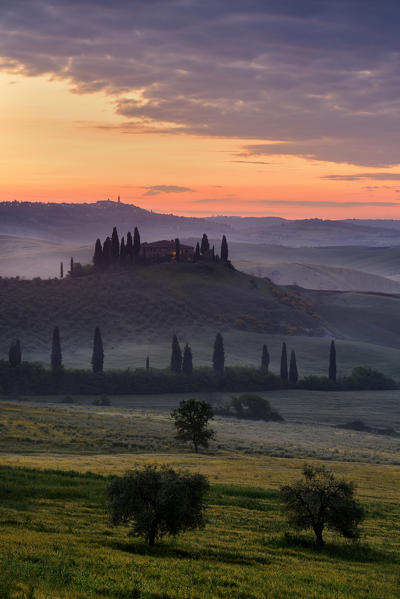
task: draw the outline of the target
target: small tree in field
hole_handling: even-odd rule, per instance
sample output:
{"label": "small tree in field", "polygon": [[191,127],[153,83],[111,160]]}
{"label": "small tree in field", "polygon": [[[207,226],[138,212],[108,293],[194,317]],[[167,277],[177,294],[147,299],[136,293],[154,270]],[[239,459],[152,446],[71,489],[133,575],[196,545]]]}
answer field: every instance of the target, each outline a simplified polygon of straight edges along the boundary
{"label": "small tree in field", "polygon": [[53,331],[52,341],[51,358],[51,369],[54,374],[61,372],[63,367],[62,364],[62,356],[60,335],[58,327],[55,327]]}
{"label": "small tree in field", "polygon": [[265,343],[262,348],[261,365],[261,370],[266,374],[267,374],[269,369],[270,357],[267,346]]}
{"label": "small tree in field", "polygon": [[108,485],[107,492],[111,520],[114,525],[126,524],[131,527],[130,535],[144,537],[150,546],[154,546],[156,540],[166,535],[176,535],[181,531],[203,528],[205,524],[204,518],[205,500],[210,485],[204,475],[175,471],[172,467],[147,465],[127,473],[122,477],[117,478]]}
{"label": "small tree in field", "polygon": [[93,347],[92,359],[91,361],[92,365],[92,369],[94,373],[99,373],[103,372],[104,354],[102,338],[101,333],[99,327],[96,327],[94,334]]}
{"label": "small tree in field", "polygon": [[182,370],[183,374],[188,375],[192,375],[193,371],[193,361],[192,352],[190,347],[187,343],[184,348],[184,351],[182,365]]}
{"label": "small tree in field", "polygon": [[224,373],[225,361],[225,356],[223,338],[221,333],[217,333],[214,345],[212,360],[213,362],[213,368],[216,374],[222,377]]}
{"label": "small tree in field", "polygon": [[293,484],[281,487],[281,494],[289,522],[299,529],[312,529],[315,534],[318,546],[323,546],[323,532],[325,528],[333,529],[347,538],[354,539],[358,538],[359,532],[358,527],[364,517],[364,508],[354,498],[355,485],[351,482],[347,482],[336,478],[332,472],[324,467],[315,467],[305,463],[303,470],[303,478]]}
{"label": "small tree in field", "polygon": [[173,335],[171,350],[171,358],[170,367],[171,371],[177,374],[180,374],[182,370],[182,352],[179,344],[178,339],[176,334]]}
{"label": "small tree in field", "polygon": [[298,374],[297,363],[296,359],[295,350],[292,350],[291,353],[290,357],[289,372],[289,379],[290,383],[295,384],[297,383],[298,379]]}
{"label": "small tree in field", "polygon": [[209,444],[209,440],[214,438],[214,431],[208,428],[208,424],[214,415],[211,405],[203,401],[198,401],[194,399],[181,401],[178,409],[174,410],[171,415],[174,421],[174,424],[177,430],[176,439],[179,440],[192,442],[196,453],[198,452],[198,447],[201,446],[207,448]]}

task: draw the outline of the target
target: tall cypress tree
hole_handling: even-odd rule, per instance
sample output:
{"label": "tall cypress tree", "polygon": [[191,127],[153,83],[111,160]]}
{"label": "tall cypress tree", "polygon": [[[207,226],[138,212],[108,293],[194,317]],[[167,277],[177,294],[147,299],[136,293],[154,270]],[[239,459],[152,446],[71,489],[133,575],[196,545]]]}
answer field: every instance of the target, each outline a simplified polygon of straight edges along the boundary
{"label": "tall cypress tree", "polygon": [[72,277],[74,274],[74,261],[73,257],[71,257],[70,262],[70,276]]}
{"label": "tall cypress tree", "polygon": [[265,343],[262,348],[261,363],[261,369],[264,373],[268,373],[270,360],[270,357],[267,346]]}
{"label": "tall cypress tree", "polygon": [[149,370],[150,368],[150,359],[148,355],[146,358],[146,370]]}
{"label": "tall cypress tree", "polygon": [[119,259],[121,266],[125,266],[126,262],[126,249],[124,237],[122,237],[120,247],[120,259]]}
{"label": "tall cypress tree", "polygon": [[114,225],[111,240],[111,258],[113,263],[117,263],[119,259],[120,253],[120,244],[117,229]]}
{"label": "tall cypress tree", "polygon": [[112,259],[112,245],[110,237],[107,237],[103,244],[102,259],[103,267],[106,268],[111,265]]}
{"label": "tall cypress tree", "polygon": [[336,362],[336,351],[335,344],[334,340],[332,340],[330,345],[329,364],[329,379],[334,382],[336,382],[337,371]]}
{"label": "tall cypress tree", "polygon": [[127,260],[126,260],[128,264],[131,264],[133,260],[133,241],[131,232],[130,231],[127,233],[126,248],[126,256]]}
{"label": "tall cypress tree", "polygon": [[227,236],[223,235],[221,245],[221,260],[225,262],[228,260],[228,246],[227,242],[226,237]]}
{"label": "tall cypress tree", "polygon": [[141,242],[139,230],[136,226],[134,230],[133,250],[133,254],[135,259],[137,259],[140,255]]}
{"label": "tall cypress tree", "polygon": [[56,326],[53,331],[52,339],[51,360],[51,368],[53,373],[59,373],[62,369],[62,355],[59,328]]}
{"label": "tall cypress tree", "polygon": [[193,261],[194,260],[196,263],[199,259],[200,260],[201,255],[200,254],[200,246],[198,241],[196,245]]}
{"label": "tall cypress tree", "polygon": [[103,254],[102,245],[100,239],[97,239],[95,245],[95,249],[93,257],[93,263],[95,267],[95,268],[100,269],[102,266],[102,260]]}
{"label": "tall cypress tree", "polygon": [[215,261],[215,249],[213,244],[211,251],[211,260],[214,261]]}
{"label": "tall cypress tree", "polygon": [[221,333],[217,333],[216,338],[214,343],[213,356],[212,361],[213,359],[213,367],[215,372],[218,376],[222,376],[224,374],[225,358],[223,338]]}
{"label": "tall cypress tree", "polygon": [[180,245],[180,241],[177,237],[175,240],[175,257],[176,261],[180,261],[181,255]]}
{"label": "tall cypress tree", "polygon": [[204,233],[202,238],[201,245],[201,254],[204,255],[208,254],[210,248],[207,234]]}
{"label": "tall cypress tree", "polygon": [[174,333],[172,341],[171,363],[170,365],[171,371],[177,374],[181,373],[182,369],[182,354],[176,333],[175,335]]}
{"label": "tall cypress tree", "polygon": [[9,361],[10,365],[14,368],[21,366],[22,360],[22,353],[20,341],[19,339],[16,339],[16,341],[10,345],[9,352]]}
{"label": "tall cypress tree", "polygon": [[292,350],[291,353],[290,357],[289,374],[289,379],[290,383],[294,384],[297,383],[298,379],[298,372],[296,359],[295,350]]}
{"label": "tall cypress tree", "polygon": [[191,375],[193,371],[193,363],[192,352],[190,347],[187,343],[184,348],[183,360],[182,365],[182,370],[183,374],[187,375]]}
{"label": "tall cypress tree", "polygon": [[64,266],[62,261],[60,264],[60,278],[63,279],[64,275]]}
{"label": "tall cypress tree", "polygon": [[282,381],[287,382],[288,380],[288,368],[287,353],[286,344],[287,343],[283,342],[282,347],[281,359],[280,368],[280,377]]}
{"label": "tall cypress tree", "polygon": [[104,355],[103,344],[101,334],[99,327],[96,327],[95,332],[94,330],[93,350],[91,364],[92,362],[92,368],[94,373],[103,373]]}

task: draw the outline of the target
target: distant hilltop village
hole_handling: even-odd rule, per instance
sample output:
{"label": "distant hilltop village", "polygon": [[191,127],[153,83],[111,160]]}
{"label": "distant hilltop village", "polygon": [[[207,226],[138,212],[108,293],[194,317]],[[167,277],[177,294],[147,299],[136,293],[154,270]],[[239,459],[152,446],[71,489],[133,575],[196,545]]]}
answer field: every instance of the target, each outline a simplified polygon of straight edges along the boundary
{"label": "distant hilltop village", "polygon": [[[192,262],[205,261],[220,262],[232,268],[229,258],[228,243],[225,235],[223,235],[219,255],[215,251],[214,246],[210,246],[207,234],[203,234],[201,241],[197,243],[195,247],[181,243],[178,238],[171,240],[162,240],[151,242],[141,242],[139,230],[135,226],[133,234],[129,231],[125,237],[119,238],[117,227],[113,227],[112,236],[107,236],[103,243],[98,237],[95,243],[92,265],[82,265],[71,258],[69,276],[81,276],[98,271],[103,271],[113,268],[128,268],[140,264],[146,265],[154,263],[169,262]],[[60,278],[64,277],[64,266],[61,262],[60,269]]]}

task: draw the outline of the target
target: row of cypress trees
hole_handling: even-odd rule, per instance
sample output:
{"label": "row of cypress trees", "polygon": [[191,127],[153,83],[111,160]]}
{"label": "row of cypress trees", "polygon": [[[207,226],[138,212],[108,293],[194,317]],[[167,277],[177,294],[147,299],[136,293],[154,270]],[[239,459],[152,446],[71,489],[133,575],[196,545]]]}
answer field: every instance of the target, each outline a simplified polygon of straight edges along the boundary
{"label": "row of cypress trees", "polygon": [[[193,358],[190,346],[187,343],[184,348],[183,354],[176,334],[174,334],[172,340],[172,346],[170,367],[171,371],[177,374],[182,373],[186,375],[191,375],[193,371]],[[213,367],[214,370],[217,375],[222,376],[224,372],[225,364],[225,355],[223,338],[221,333],[217,333],[214,344],[212,359]]]}
{"label": "row of cypress trees", "polygon": [[[283,342],[282,346],[280,366],[280,377],[282,381],[286,382],[288,381],[293,384],[297,383],[299,377],[298,372],[296,356],[294,348],[291,351],[290,358],[288,367],[287,347],[285,342]],[[334,340],[332,340],[330,345],[329,362],[328,376],[331,381],[336,382],[336,349]],[[262,355],[262,368],[268,370],[269,356],[266,346],[264,344]]]}
{"label": "row of cypress trees", "polygon": [[[191,375],[193,371],[193,357],[190,345],[186,343],[182,352],[177,336],[175,333],[172,339],[170,368],[173,373]],[[287,345],[283,342],[281,351],[280,372],[280,377],[282,381],[296,384],[299,378],[295,350],[291,350],[290,359],[288,365]],[[104,359],[104,351],[102,337],[99,327],[95,327],[91,362],[93,373],[103,373]],[[221,333],[217,333],[214,343],[212,359],[213,369],[217,375],[222,376],[225,368],[225,354],[223,337]],[[54,374],[60,373],[63,369],[61,343],[59,328],[55,327],[53,331],[51,351],[51,369]],[[19,367],[22,362],[22,353],[20,340],[18,339],[9,347],[9,362],[12,367]],[[332,339],[330,346],[329,361],[329,379],[336,383],[336,350],[335,343]],[[270,356],[267,345],[263,344],[261,358],[261,369],[266,375],[269,370]],[[146,357],[146,368],[150,369],[150,358]]]}
{"label": "row of cypress trees", "polygon": [[120,242],[116,226],[114,228],[110,239],[109,235],[102,244],[100,239],[96,239],[93,261],[94,266],[99,269],[105,269],[112,265],[130,265],[139,259],[141,244],[139,229],[135,226],[133,237],[130,231],[127,234],[126,242],[123,236]]}

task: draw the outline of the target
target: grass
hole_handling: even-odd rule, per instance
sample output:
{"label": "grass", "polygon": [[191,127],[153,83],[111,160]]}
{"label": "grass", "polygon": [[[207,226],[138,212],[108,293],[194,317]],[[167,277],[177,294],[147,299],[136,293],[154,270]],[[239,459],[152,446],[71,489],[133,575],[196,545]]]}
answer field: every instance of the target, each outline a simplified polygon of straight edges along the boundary
{"label": "grass", "polygon": [[[328,533],[326,549],[317,552],[310,535],[290,535],[281,510],[277,490],[281,483],[298,476],[301,462],[293,460],[255,460],[255,470],[249,468],[249,459],[221,460],[210,469],[209,457],[191,455],[181,460],[178,455],[168,460],[173,463],[214,474],[209,503],[207,529],[183,534],[175,539],[167,539],[150,551],[140,540],[128,538],[125,527],[111,528],[108,523],[103,494],[108,478],[96,474],[20,468],[0,467],[0,552],[1,558],[0,597],[27,597],[30,588],[37,599],[53,598],[76,599],[90,597],[130,599],[226,598],[237,599],[334,597],[339,598],[372,598],[393,599],[397,593],[399,556],[399,506],[396,500],[399,489],[399,467],[355,466],[350,475],[360,482],[360,496],[369,511],[361,544],[353,545]],[[240,475],[240,484],[232,484],[237,477],[232,468],[234,462]],[[373,483],[378,475],[382,483],[378,491]],[[165,455],[154,455],[152,460],[165,461]],[[7,594],[7,586],[14,586],[14,595]]]}
{"label": "grass", "polygon": [[[210,447],[210,453],[237,452],[253,455],[311,458],[393,464],[399,464],[400,436],[389,436],[336,428],[336,425],[359,419],[371,427],[394,428],[400,433],[400,421],[398,407],[398,395],[396,391],[374,392],[315,392],[288,390],[269,392],[263,394],[285,418],[285,422],[256,422],[217,417],[213,425],[218,439]],[[190,394],[172,394],[159,396],[110,396],[111,407],[93,406],[94,397],[80,396],[74,397],[74,405],[62,403],[65,396],[48,398],[35,397],[28,401],[5,401],[0,404],[0,451],[10,455],[44,454],[46,460],[47,452],[61,452],[91,454],[117,454],[123,452],[134,455],[139,452],[176,452],[181,450],[174,440],[175,431],[169,415],[182,399],[189,399]],[[232,395],[225,393],[196,394],[197,398],[216,404],[229,401]]]}

